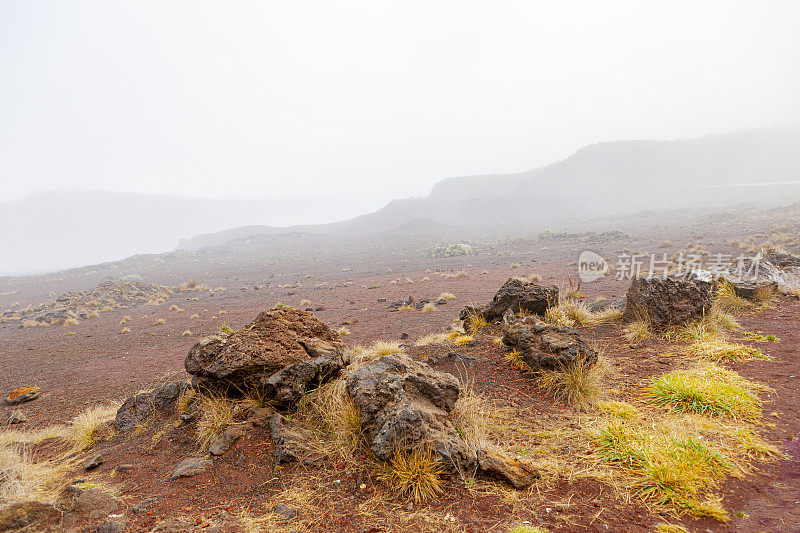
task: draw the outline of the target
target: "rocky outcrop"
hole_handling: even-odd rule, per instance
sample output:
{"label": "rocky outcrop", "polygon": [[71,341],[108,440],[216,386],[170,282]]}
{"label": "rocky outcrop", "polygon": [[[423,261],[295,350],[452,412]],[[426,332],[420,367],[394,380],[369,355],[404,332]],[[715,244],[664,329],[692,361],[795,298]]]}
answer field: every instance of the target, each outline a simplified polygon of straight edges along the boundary
{"label": "rocky outcrop", "polygon": [[587,365],[594,365],[597,361],[598,353],[584,341],[575,328],[563,326],[557,326],[544,322],[533,316],[516,316],[509,310],[504,316],[501,328],[502,340],[504,344],[520,351],[522,360],[532,369],[559,369],[567,367],[580,361]]}
{"label": "rocky outcrop", "polygon": [[515,278],[511,278],[503,284],[493,298],[492,302],[482,307],[466,307],[461,313],[461,320],[467,319],[469,315],[475,313],[491,321],[501,318],[507,310],[536,314],[543,316],[550,305],[557,305],[559,300],[559,288],[555,285],[544,286],[536,283],[523,281]]}
{"label": "rocky outcrop", "polygon": [[796,267],[800,267],[800,256],[788,253],[774,252],[767,254],[766,260],[779,268]]}
{"label": "rocky outcrop", "polygon": [[115,419],[115,426],[118,431],[125,431],[131,429],[144,420],[152,416],[170,414],[175,412],[177,400],[190,384],[186,382],[173,382],[156,388],[148,392],[143,392],[128,398],[118,410]]}
{"label": "rocky outcrop", "polygon": [[681,325],[702,319],[710,311],[713,298],[713,283],[711,273],[699,271],[684,275],[656,276],[651,278],[639,277],[633,280],[627,294],[627,301],[623,317],[625,321],[648,320],[655,330],[665,330],[672,326]]}
{"label": "rocky outcrop", "polygon": [[252,323],[228,335],[216,335],[202,339],[193,346],[185,360],[185,368],[193,377],[193,384],[198,387],[228,393],[243,392],[253,387],[263,389],[268,398],[282,404],[293,404],[310,387],[323,383],[336,375],[340,369],[349,363],[349,357],[344,344],[336,333],[310,313],[285,306],[260,313]]}
{"label": "rocky outcrop", "polygon": [[777,281],[768,279],[754,280],[743,280],[732,275],[725,275],[720,277],[733,288],[735,295],[746,300],[755,301],[759,299],[759,294],[765,294],[771,291],[777,292],[779,288]]}
{"label": "rocky outcrop", "polygon": [[453,375],[436,371],[426,364],[412,360],[404,354],[398,353],[381,357],[371,364],[353,372],[347,379],[347,391],[360,411],[362,426],[368,438],[371,450],[377,458],[387,461],[398,451],[408,451],[427,445],[445,465],[461,469],[472,468],[476,460],[457,431],[449,417],[460,395],[459,382]]}

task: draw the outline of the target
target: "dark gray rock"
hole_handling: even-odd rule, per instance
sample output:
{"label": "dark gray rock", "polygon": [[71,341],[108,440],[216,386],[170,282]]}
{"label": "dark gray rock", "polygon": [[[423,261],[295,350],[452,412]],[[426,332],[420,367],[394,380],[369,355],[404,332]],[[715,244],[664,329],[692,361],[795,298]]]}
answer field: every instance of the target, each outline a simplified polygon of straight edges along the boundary
{"label": "dark gray rock", "polygon": [[557,326],[544,322],[533,316],[516,316],[509,310],[504,317],[501,329],[503,343],[520,351],[522,360],[533,370],[544,369],[559,369],[567,367],[581,360],[584,364],[592,365],[597,362],[597,352],[588,345],[581,337],[576,329],[569,327]]}
{"label": "dark gray rock", "polygon": [[276,413],[270,420],[270,430],[276,453],[276,464],[282,464],[296,462],[309,465],[321,465],[325,457],[314,451],[307,443],[315,438],[309,430],[303,428],[297,421],[288,419],[282,415]]}
{"label": "dark gray rock", "polygon": [[677,326],[700,320],[710,311],[713,299],[713,282],[710,272],[699,271],[685,275],[655,276],[651,278],[640,277],[633,280],[627,294],[627,302],[623,316],[624,321],[648,320],[656,331],[662,331],[672,326]]}
{"label": "dark gray rock", "polygon": [[22,411],[18,409],[14,409],[9,413],[7,421],[9,425],[19,424],[23,423],[27,421],[27,417]]}
{"label": "dark gray rock", "polygon": [[273,508],[273,512],[287,519],[291,519],[296,518],[298,514],[297,510],[289,507],[283,504],[279,503]]}
{"label": "dark gray rock", "polygon": [[362,426],[369,440],[372,452],[381,460],[389,460],[396,451],[408,451],[429,445],[445,466],[460,470],[468,469],[475,465],[476,457],[469,450],[448,416],[455,406],[460,394],[459,382],[452,374],[435,371],[426,364],[415,361],[403,354],[398,353],[381,357],[371,364],[353,372],[347,379],[347,391],[360,411]]}
{"label": "dark gray rock", "polygon": [[487,305],[480,307],[467,306],[460,314],[460,320],[466,320],[470,314],[476,313],[490,321],[501,318],[508,309],[516,313],[522,311],[543,316],[550,305],[557,305],[559,300],[559,288],[555,285],[545,286],[531,282],[527,282],[514,278],[510,278],[501,287],[493,298],[492,302]]}
{"label": "dark gray rock", "polygon": [[604,311],[608,309],[617,309],[624,310],[627,300],[626,296],[622,296],[618,297],[602,300],[592,303],[589,307],[591,312],[595,313]]}
{"label": "dark gray rock", "polygon": [[188,383],[183,381],[166,384],[156,388],[149,392],[140,393],[127,399],[116,413],[115,424],[117,431],[126,431],[133,428],[139,423],[151,416],[171,414],[175,412],[177,400],[188,387]]}
{"label": "dark gray rock", "polygon": [[184,477],[189,477],[204,473],[210,469],[212,465],[212,460],[206,457],[188,457],[182,461],[177,465],[169,480],[173,480]]}
{"label": "dark gray rock", "polygon": [[505,481],[518,490],[523,490],[529,488],[540,476],[538,470],[530,463],[521,459],[504,455],[494,451],[478,450],[477,454],[479,467],[482,472],[488,475],[498,477]]}
{"label": "dark gray rock", "polygon": [[94,469],[100,466],[104,461],[103,455],[97,455],[87,461],[84,466],[85,470],[89,471]]}
{"label": "dark gray rock", "polygon": [[122,533],[125,529],[125,525],[123,522],[116,520],[108,519],[99,525],[96,529],[96,533]]}
{"label": "dark gray rock", "polygon": [[45,525],[57,523],[60,519],[62,513],[53,505],[36,501],[27,501],[23,502],[14,502],[0,509],[0,532],[24,530],[30,530],[32,531],[45,529]]}
{"label": "dark gray rock", "polygon": [[247,432],[245,428],[237,425],[226,428],[222,433],[209,447],[209,454],[217,456],[224,455],[236,441],[246,436]]}

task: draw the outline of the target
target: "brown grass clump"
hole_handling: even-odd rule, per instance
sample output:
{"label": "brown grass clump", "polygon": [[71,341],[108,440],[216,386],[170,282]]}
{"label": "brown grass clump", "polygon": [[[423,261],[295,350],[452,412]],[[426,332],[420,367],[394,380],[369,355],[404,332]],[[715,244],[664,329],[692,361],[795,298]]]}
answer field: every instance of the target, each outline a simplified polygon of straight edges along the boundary
{"label": "brown grass clump", "polygon": [[504,355],[504,359],[511,365],[516,368],[520,370],[528,370],[529,368],[527,364],[524,361],[521,356],[522,352],[518,350],[514,349]]}
{"label": "brown grass clump", "polygon": [[223,396],[207,393],[199,394],[201,417],[197,423],[196,430],[196,440],[201,450],[207,450],[216,438],[234,421],[236,402]]}
{"label": "brown grass clump", "polygon": [[129,333],[131,332],[130,328],[126,327],[125,327],[120,330],[120,333],[125,334]]}
{"label": "brown grass clump", "polygon": [[346,381],[344,377],[339,377],[306,394],[297,405],[296,417],[306,429],[310,429],[316,437],[313,441],[305,443],[317,452],[328,457],[337,457],[346,462],[352,462],[357,448],[362,444],[363,436],[360,411],[346,392]]}
{"label": "brown grass clump", "polygon": [[595,404],[606,394],[606,380],[611,371],[611,365],[605,357],[599,356],[596,364],[591,365],[584,359],[579,359],[573,364],[554,370],[543,370],[536,378],[536,383],[542,390],[555,395],[575,407],[587,407]]}
{"label": "brown grass clump", "polygon": [[96,443],[105,440],[114,433],[109,424],[115,417],[120,404],[118,403],[100,405],[87,409],[79,414],[68,424],[67,428],[70,437],[79,449],[84,449],[88,448]]}
{"label": "brown grass clump", "polygon": [[729,313],[739,313],[752,307],[752,303],[736,295],[733,285],[724,280],[720,280],[715,293],[714,306],[723,311]]}
{"label": "brown grass clump", "polygon": [[567,316],[564,309],[560,307],[548,307],[545,313],[544,320],[546,322],[558,326],[574,326],[575,322]]}
{"label": "brown grass clump", "polygon": [[487,319],[481,314],[473,309],[467,313],[467,317],[464,321],[464,327],[465,331],[474,334],[480,333],[484,329],[490,325]]}
{"label": "brown grass clump", "polygon": [[351,332],[346,326],[342,326],[336,330],[337,334],[341,336],[346,336],[351,334]]}
{"label": "brown grass clump", "polygon": [[433,344],[443,344],[448,339],[447,334],[441,333],[432,333],[419,338],[415,342],[415,346],[419,347],[426,346]]}
{"label": "brown grass clump", "polygon": [[771,360],[772,357],[763,353],[761,349],[741,344],[731,343],[718,339],[713,340],[697,341],[686,349],[686,354],[713,362],[751,360],[757,359],[764,360]]}
{"label": "brown grass clump", "polygon": [[652,328],[649,322],[645,320],[639,320],[629,323],[624,330],[624,335],[627,340],[632,341],[639,341],[645,339],[651,338],[653,334]]}
{"label": "brown grass clump", "polygon": [[120,321],[120,325],[123,325],[130,321],[133,318],[129,315],[125,315]]}
{"label": "brown grass clump", "polygon": [[417,501],[425,501],[443,492],[442,484],[443,466],[430,450],[422,448],[411,451],[397,451],[388,463],[382,465],[377,476],[399,495],[410,497]]}
{"label": "brown grass clump", "polygon": [[156,320],[153,325],[156,326],[162,325],[165,323],[165,319],[161,318],[160,318]]}

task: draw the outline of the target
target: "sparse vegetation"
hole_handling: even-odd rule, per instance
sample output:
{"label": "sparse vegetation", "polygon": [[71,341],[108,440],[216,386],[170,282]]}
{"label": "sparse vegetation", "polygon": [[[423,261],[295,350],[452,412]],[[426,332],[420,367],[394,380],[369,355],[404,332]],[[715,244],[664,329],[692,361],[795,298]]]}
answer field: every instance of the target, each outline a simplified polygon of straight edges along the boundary
{"label": "sparse vegetation", "polygon": [[554,370],[543,370],[536,378],[536,383],[542,390],[555,395],[575,407],[584,407],[596,404],[606,393],[606,379],[610,372],[610,366],[605,357],[600,356],[596,364],[592,365],[584,359],[579,359],[573,364]]}
{"label": "sparse vegetation", "polygon": [[762,402],[757,393],[765,388],[741,377],[736,373],[711,363],[686,370],[676,370],[653,379],[645,394],[646,401],[680,412],[693,412],[713,416],[726,416],[735,419],[754,419],[760,416]]}
{"label": "sparse vegetation", "polygon": [[388,463],[384,464],[379,471],[379,478],[385,482],[400,495],[412,497],[416,501],[425,501],[442,492],[442,481],[441,477],[444,472],[444,468],[429,450],[422,448],[410,452],[402,451],[396,452]]}
{"label": "sparse vegetation", "polygon": [[200,403],[200,410],[202,414],[196,425],[196,440],[201,450],[206,450],[213,442],[234,420],[235,409],[236,403],[227,397],[210,393],[204,393],[197,396]]}
{"label": "sparse vegetation", "polygon": [[424,312],[432,312],[436,311],[437,307],[436,305],[431,302],[427,302],[429,303],[424,304],[421,310]]}

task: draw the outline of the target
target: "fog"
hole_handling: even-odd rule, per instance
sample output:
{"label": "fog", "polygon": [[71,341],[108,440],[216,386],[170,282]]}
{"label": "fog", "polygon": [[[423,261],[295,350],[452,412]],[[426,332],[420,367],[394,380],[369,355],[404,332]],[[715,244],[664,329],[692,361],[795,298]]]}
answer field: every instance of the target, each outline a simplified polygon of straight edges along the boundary
{"label": "fog", "polygon": [[[17,243],[0,267],[0,273],[32,272],[119,258],[135,252],[169,250],[178,239],[246,224],[288,225],[333,222],[376,210],[393,199],[427,195],[438,181],[453,176],[522,172],[562,160],[583,146],[603,141],[685,139],[755,128],[781,128],[800,124],[800,3],[794,2],[470,2],[193,2],[0,2],[0,216]],[[135,215],[110,216],[89,201],[72,210],[68,198],[31,209],[29,196],[38,191],[118,191],[209,199],[278,200],[283,209],[235,209],[224,215],[211,208],[182,226],[156,209],[144,210],[154,223],[134,239]],[[120,219],[130,219],[112,247],[109,235],[93,238],[89,249],[51,251],[46,228],[68,223],[73,236],[98,223],[112,229]],[[28,237],[24,230],[33,224],[38,229]]]}

